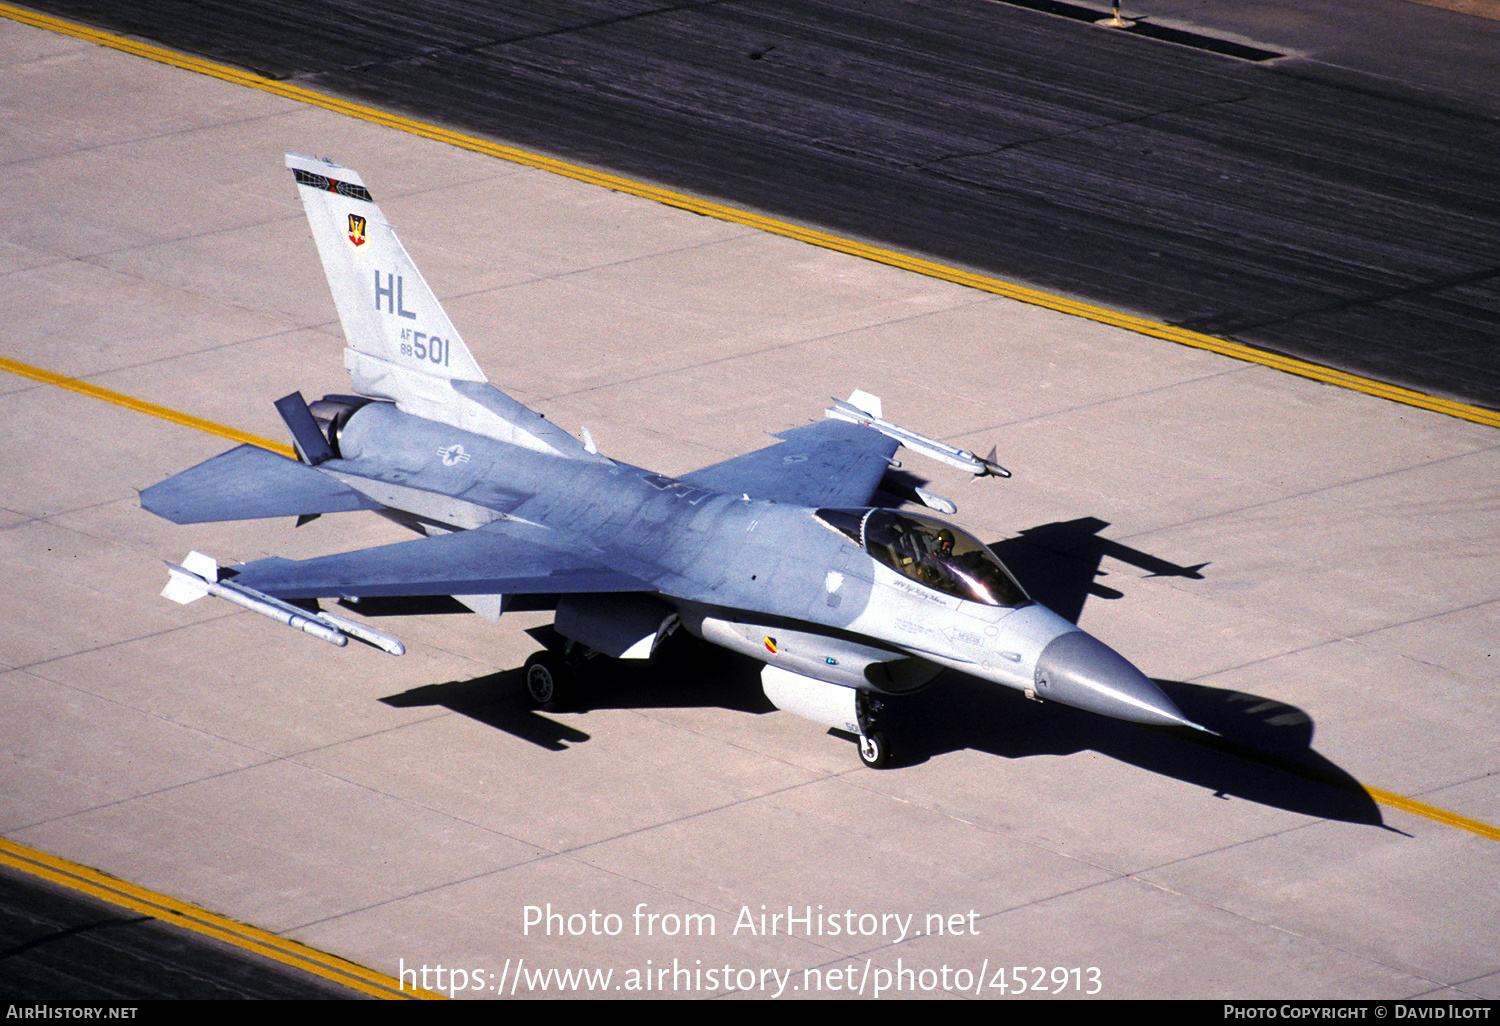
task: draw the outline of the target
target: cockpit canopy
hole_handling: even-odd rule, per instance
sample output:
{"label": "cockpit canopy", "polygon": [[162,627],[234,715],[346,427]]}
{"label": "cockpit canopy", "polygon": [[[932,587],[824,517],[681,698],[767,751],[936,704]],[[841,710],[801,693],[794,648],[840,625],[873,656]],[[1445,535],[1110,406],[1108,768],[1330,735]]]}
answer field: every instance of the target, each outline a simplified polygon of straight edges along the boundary
{"label": "cockpit canopy", "polygon": [[865,509],[819,509],[816,518],[861,546],[868,555],[913,581],[944,594],[992,606],[1015,607],[1029,604],[1032,600],[989,549],[975,537],[936,518],[883,508]]}

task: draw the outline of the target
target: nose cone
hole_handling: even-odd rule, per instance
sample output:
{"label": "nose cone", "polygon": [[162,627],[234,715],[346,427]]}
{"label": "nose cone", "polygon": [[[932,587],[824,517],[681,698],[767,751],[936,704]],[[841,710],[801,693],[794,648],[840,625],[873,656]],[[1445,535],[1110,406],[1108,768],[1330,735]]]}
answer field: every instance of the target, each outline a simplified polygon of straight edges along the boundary
{"label": "nose cone", "polygon": [[1152,725],[1201,727],[1185,718],[1168,697],[1130,662],[1086,632],[1072,631],[1055,638],[1046,645],[1037,663],[1035,677],[1036,692],[1039,697],[1116,718]]}

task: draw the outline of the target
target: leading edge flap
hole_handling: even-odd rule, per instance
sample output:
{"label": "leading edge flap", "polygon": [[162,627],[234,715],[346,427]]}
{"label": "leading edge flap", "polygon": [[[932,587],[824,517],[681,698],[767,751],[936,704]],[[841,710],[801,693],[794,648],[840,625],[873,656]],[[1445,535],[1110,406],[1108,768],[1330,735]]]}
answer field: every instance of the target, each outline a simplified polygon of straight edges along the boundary
{"label": "leading edge flap", "polygon": [[730,494],[742,493],[754,498],[808,506],[864,506],[875,494],[899,444],[877,431],[842,421],[828,420],[779,433],[782,443],[691,472],[680,479],[685,483]]}

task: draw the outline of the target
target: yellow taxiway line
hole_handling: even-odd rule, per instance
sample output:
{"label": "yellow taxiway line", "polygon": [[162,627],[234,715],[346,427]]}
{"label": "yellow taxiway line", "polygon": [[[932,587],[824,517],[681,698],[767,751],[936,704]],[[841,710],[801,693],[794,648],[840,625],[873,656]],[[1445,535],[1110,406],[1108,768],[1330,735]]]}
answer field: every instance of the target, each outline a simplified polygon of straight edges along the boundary
{"label": "yellow taxiway line", "polygon": [[249,443],[295,459],[295,450],[290,446],[171,409],[23,363],[0,357],[0,370],[74,392],[240,443]]}
{"label": "yellow taxiway line", "polygon": [[1380,804],[1470,832],[1493,841],[1500,841],[1500,829],[1480,821],[1458,815],[1436,807],[1388,792],[1372,788],[1364,788],[1370,797]]}
{"label": "yellow taxiway line", "polygon": [[[1500,428],[1500,413],[1448,400],[1046,292],[690,196],[418,121],[217,63],[0,3],[0,16],[138,56],[470,150],[697,213],[1199,349],[1480,424]],[[268,955],[380,996],[414,996],[391,979],[266,933],[75,865],[0,839],[0,861],[120,904]],[[1,357],[0,370],[69,390],[229,439],[293,456],[292,448],[235,429]],[[1500,842],[1499,828],[1391,793],[1367,787],[1368,796],[1380,804]],[[316,967],[326,965],[357,973],[360,980],[377,981],[359,985]]]}
{"label": "yellow taxiway line", "polygon": [[403,988],[402,982],[341,958],[149,890],[70,861],[0,838],[0,863],[110,903],[198,932],[377,998],[392,999],[442,999],[442,995],[423,990]]}
{"label": "yellow taxiway line", "polygon": [[[289,447],[209,421],[179,412],[45,370],[0,357],[0,370],[77,392],[91,397],[235,441],[253,444],[295,458],[295,451]],[[1389,792],[1373,788],[1363,788],[1364,792],[1377,803],[1476,834],[1489,840],[1500,841],[1500,828]]]}
{"label": "yellow taxiway line", "polygon": [[1491,427],[1500,427],[1500,412],[1425,393],[1070,298],[695,197],[402,116],[233,67],[0,3],[0,16],[81,39],[103,46],[479,153],[799,241],[1194,348]]}

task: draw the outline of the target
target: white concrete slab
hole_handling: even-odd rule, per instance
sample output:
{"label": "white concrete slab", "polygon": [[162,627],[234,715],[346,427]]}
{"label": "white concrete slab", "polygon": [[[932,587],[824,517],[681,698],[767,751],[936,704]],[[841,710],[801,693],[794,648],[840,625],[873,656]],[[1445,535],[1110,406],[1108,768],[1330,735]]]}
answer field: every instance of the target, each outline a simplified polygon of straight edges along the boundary
{"label": "white concrete slab", "polygon": [[[843,969],[910,970],[919,996],[1001,996],[970,982],[985,963],[1038,967],[1065,992],[1113,997],[1497,997],[1495,839],[1373,803],[1282,769],[1287,759],[1493,824],[1500,820],[1494,641],[1500,604],[1495,432],[661,207],[0,21],[0,104],[13,145],[0,160],[0,300],[11,314],[5,356],[279,440],[273,398],[345,390],[335,320],[280,154],[324,152],[360,168],[495,381],[625,460],[676,473],[750,449],[857,386],[882,394],[891,414],[938,437],[1000,452],[1015,479],[971,484],[941,466],[929,470],[969,526],[998,543],[1051,529],[1062,548],[1032,567],[1038,582],[1083,596],[1080,619],[1246,747],[1224,751],[946,681],[904,704],[918,745],[903,769],[863,771],[849,742],[768,707],[745,668],[726,659],[604,674],[573,713],[526,712],[517,674],[546,615],[419,616],[381,621],[411,646],[400,661],[356,645],[340,651],[238,611],[161,601],[162,561],[196,548],[233,559],[339,551],[401,537],[371,517],[176,527],[138,510],[133,491],[229,447],[223,440],[28,380],[0,374],[0,406],[12,440],[0,455],[0,828],[8,836],[396,974],[462,966],[464,995],[589,993],[588,981],[514,977],[517,969],[612,971],[602,993],[700,995],[853,984]],[[912,916],[924,934],[735,931],[742,911]],[[551,905],[583,928],[529,929],[526,909]],[[1154,576],[1148,556],[1202,574]]]}

